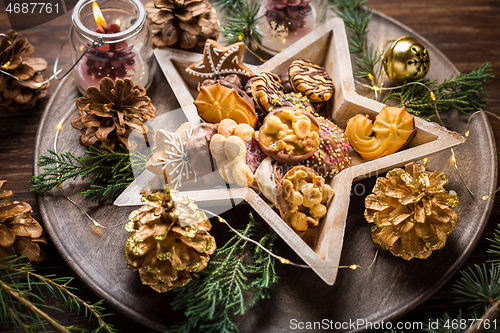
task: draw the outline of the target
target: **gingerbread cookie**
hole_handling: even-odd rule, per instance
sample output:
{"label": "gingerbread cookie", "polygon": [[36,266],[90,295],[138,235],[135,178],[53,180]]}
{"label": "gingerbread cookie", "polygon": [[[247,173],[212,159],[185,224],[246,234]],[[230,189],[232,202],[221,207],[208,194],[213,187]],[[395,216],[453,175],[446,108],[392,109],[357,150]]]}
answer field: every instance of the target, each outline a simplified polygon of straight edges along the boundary
{"label": "gingerbread cookie", "polygon": [[318,119],[320,140],[320,145],[317,151],[308,159],[303,162],[306,167],[310,167],[316,171],[321,176],[325,178],[332,177],[347,167],[350,163],[349,151],[350,145],[341,129],[336,125],[327,119]]}
{"label": "gingerbread cookie", "polygon": [[198,180],[198,175],[190,168],[190,161],[186,147],[186,142],[193,132],[193,125],[187,121],[179,127],[176,132],[172,133],[162,129],[157,130],[155,138],[156,140],[156,152],[146,164],[146,168],[164,179],[169,186],[173,189],[177,189],[184,183]]}
{"label": "gingerbread cookie", "polygon": [[286,86],[289,84],[292,89],[296,92],[300,92],[308,97],[311,102],[318,102],[318,103],[327,101],[334,95],[334,87],[333,82],[328,73],[321,67],[307,60],[301,59],[293,61],[287,72],[283,76],[283,81],[287,81]]}
{"label": "gingerbread cookie", "polygon": [[248,81],[246,86],[246,90],[247,94],[252,96],[255,103],[265,115],[273,110],[273,101],[278,100],[285,92],[281,81],[279,77],[275,74],[269,72],[265,72],[259,74]]}
{"label": "gingerbread cookie", "polygon": [[244,123],[248,124],[254,128],[257,125],[258,117],[254,109],[253,101],[240,89],[224,80],[206,80],[200,88],[200,92],[194,103],[196,106],[199,114],[206,122],[213,123],[219,123],[224,119],[233,119],[236,123],[240,124]]}
{"label": "gingerbread cookie", "polygon": [[186,72],[193,76],[200,83],[208,79],[217,79],[225,75],[236,74],[244,82],[254,75],[252,71],[243,63],[243,56],[245,47],[243,42],[236,43],[229,46],[225,47],[213,40],[208,39],[205,45],[203,57],[201,61],[192,64],[186,68]]}

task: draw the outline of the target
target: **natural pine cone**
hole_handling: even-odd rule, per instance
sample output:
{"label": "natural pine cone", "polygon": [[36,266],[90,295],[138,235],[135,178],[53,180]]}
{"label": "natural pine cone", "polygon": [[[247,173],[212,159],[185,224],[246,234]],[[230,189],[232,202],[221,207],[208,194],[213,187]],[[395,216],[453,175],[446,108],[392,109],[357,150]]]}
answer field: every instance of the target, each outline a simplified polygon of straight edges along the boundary
{"label": "natural pine cone", "polygon": [[184,49],[191,49],[197,46],[202,48],[207,39],[212,39],[217,40],[219,33],[218,29],[217,16],[212,10],[211,5],[208,0],[156,0],[147,4],[146,9],[149,15],[153,36],[153,42],[157,47],[168,46],[179,46]]}
{"label": "natural pine cone", "polygon": [[216,248],[215,240],[210,234],[211,225],[205,214],[199,210],[193,200],[188,198],[176,199],[170,189],[168,191],[142,196],[146,204],[139,209],[132,212],[129,217],[130,222],[126,226],[126,230],[130,232],[125,247],[128,268],[133,271],[138,271],[143,284],[148,285],[159,293],[184,286],[190,282],[193,277],[197,277],[196,273],[204,270]]}
{"label": "natural pine cone", "polygon": [[151,104],[151,100],[146,94],[146,89],[140,85],[136,85],[129,79],[122,80],[117,78],[115,86],[112,79],[105,77],[100,82],[100,89],[92,86],[87,88],[85,96],[77,99],[76,105],[80,114],[71,120],[72,127],[81,131],[80,144],[87,146],[101,146],[108,147],[114,150],[119,150],[119,143],[121,143],[128,149],[135,147],[129,147],[128,137],[134,129],[139,129],[144,135],[147,129],[143,123],[154,118],[156,113],[156,108]]}
{"label": "natural pine cone", "polygon": [[372,228],[372,240],[395,255],[406,260],[417,258],[424,259],[429,257],[433,251],[444,248],[448,234],[454,230],[458,222],[459,216],[452,208],[457,207],[459,202],[458,195],[452,191],[448,192],[442,187],[449,182],[447,176],[439,171],[430,172],[426,171],[424,166],[414,163],[405,165],[405,170],[398,168],[389,171],[386,176],[377,178],[373,191],[365,200],[365,218],[370,223],[376,223]]}
{"label": "natural pine cone", "polygon": [[4,199],[0,203],[0,259],[14,255],[25,256],[28,260],[36,262],[41,261],[45,258],[45,251],[39,245],[39,243],[46,245],[46,241],[43,235],[43,230],[39,223],[30,216],[32,209],[30,205],[24,202],[15,201],[10,203],[13,194],[12,191],[1,190],[2,186],[7,182],[4,180],[0,180],[0,199]]}
{"label": "natural pine cone", "polygon": [[9,30],[4,38],[0,41],[0,69],[24,81],[22,82],[6,74],[0,72],[0,109],[4,108],[14,112],[20,109],[26,109],[34,107],[37,100],[46,96],[49,83],[41,84],[47,79],[39,73],[47,68],[47,62],[42,58],[30,58],[34,52],[34,48],[25,37],[15,41],[17,34],[14,30]]}

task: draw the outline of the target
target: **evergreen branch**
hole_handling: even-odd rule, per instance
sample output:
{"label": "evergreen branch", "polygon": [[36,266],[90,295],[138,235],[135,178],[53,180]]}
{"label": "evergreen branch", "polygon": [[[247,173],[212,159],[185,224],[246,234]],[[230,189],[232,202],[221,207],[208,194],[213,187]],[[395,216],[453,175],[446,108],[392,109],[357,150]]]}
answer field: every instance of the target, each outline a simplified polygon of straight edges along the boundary
{"label": "evergreen branch", "polygon": [[[436,104],[438,112],[454,108],[465,114],[471,111],[475,111],[485,107],[488,103],[488,93],[485,89],[488,85],[487,80],[493,77],[490,63],[485,63],[480,67],[475,69],[470,73],[461,73],[456,76],[452,76],[444,81],[443,83],[439,83],[435,80],[420,81],[432,90],[436,99]],[[434,103],[428,89],[420,85],[409,85],[397,90],[391,90],[389,94],[384,100],[393,99],[399,101],[400,106],[405,106],[407,111],[426,120],[430,120],[435,116]]]}
{"label": "evergreen branch", "polygon": [[[356,66],[356,70],[354,74],[358,77],[369,80],[378,78],[376,67],[380,62],[382,56],[378,50],[371,45],[368,48],[367,36],[369,31],[368,28],[373,16],[373,11],[369,8],[363,8],[363,6],[368,0],[335,0],[330,2],[337,8],[335,12],[339,17],[343,19],[346,29],[349,45],[349,51],[355,57],[354,62]],[[379,72],[382,66],[379,66]]]}
{"label": "evergreen branch", "polygon": [[357,77],[366,79],[370,80],[370,76],[373,76],[374,79],[380,77],[382,66],[379,66],[377,71],[376,68],[382,60],[382,55],[378,49],[374,49],[372,44],[370,47],[360,56],[355,60],[356,70],[355,74]]}
{"label": "evergreen branch", "polygon": [[225,10],[230,10],[236,8],[237,8],[241,5],[242,5],[247,2],[243,0],[214,0],[212,3],[217,7],[219,7],[222,11]]}
{"label": "evergreen branch", "polygon": [[[228,10],[227,17],[228,23],[222,27],[221,31],[227,39],[227,43],[230,44],[241,42],[248,43],[253,50],[257,50],[258,48],[262,48],[262,35],[258,28],[259,21],[263,16],[257,16],[261,6],[256,2],[252,1],[250,4],[246,1],[234,0],[235,4],[228,5],[226,9]],[[221,2],[230,3],[234,1],[221,0]]]}
{"label": "evergreen branch", "polygon": [[[500,224],[497,224],[497,227],[494,232],[494,236],[491,240],[491,238],[486,238],[492,243],[491,245],[487,252],[492,254],[499,255],[500,255]],[[495,263],[500,263],[500,258],[498,258],[490,261],[490,262]]]}
{"label": "evergreen branch", "polygon": [[500,298],[500,266],[494,264],[487,270],[485,263],[483,266],[475,265],[475,271],[470,266],[467,272],[466,270],[461,271],[462,278],[454,285],[453,292],[458,295],[456,298],[456,303],[471,303],[470,308],[475,309],[479,309],[485,313],[493,303]]}
{"label": "evergreen branch", "polygon": [[66,181],[71,179],[75,179],[79,177],[84,180],[84,184],[90,185],[90,189],[82,192],[85,199],[97,202],[109,196],[111,203],[134,179],[134,167],[137,174],[143,171],[148,158],[140,152],[129,154],[123,147],[122,151],[114,151],[106,147],[104,152],[94,147],[90,147],[85,153],[84,157],[76,157],[71,152],[61,153],[57,153],[48,149],[49,155],[41,155],[37,166],[44,167],[44,171],[40,175],[32,177],[30,181],[32,185],[31,191],[41,195],[54,188],[59,186]]}
{"label": "evergreen branch", "polygon": [[[15,299],[29,310],[42,317],[46,321],[55,329],[60,332],[65,333],[71,333],[68,329],[60,324],[55,320],[37,307],[35,305],[25,298],[25,296],[22,292],[13,290],[7,284],[0,280],[0,287],[9,295],[15,298]],[[15,314],[14,310],[10,308],[11,314],[14,314],[16,321],[21,321]],[[28,328],[25,326],[26,330]]]}
{"label": "evergreen branch", "polygon": [[73,278],[57,278],[50,276],[43,276],[35,273],[30,265],[21,264],[22,257],[12,257],[4,259],[0,265],[0,320],[6,324],[12,323],[17,331],[34,332],[46,331],[45,322],[59,332],[68,332],[81,329],[72,326],[64,327],[40,308],[48,308],[63,312],[64,310],[44,304],[43,290],[49,290],[51,295],[65,304],[65,309],[82,316],[90,321],[97,320],[98,326],[92,333],[113,333],[117,332],[111,324],[107,324],[103,318],[107,315],[103,313],[102,300],[93,304],[84,301],[69,290],[74,288],[67,286]]}
{"label": "evergreen branch", "polygon": [[[206,269],[200,273],[199,279],[176,291],[177,295],[172,305],[174,310],[182,310],[186,317],[184,322],[174,325],[169,332],[185,333],[194,331],[213,332],[237,332],[238,328],[233,321],[234,316],[244,314],[248,307],[253,306],[260,299],[267,298],[269,289],[278,279],[275,269],[275,259],[254,244],[250,243],[236,235],[229,240],[223,247],[218,250]],[[241,234],[247,237],[254,237],[261,228],[250,213],[250,220],[244,230],[238,230]],[[277,237],[271,229],[262,236],[259,242],[268,248],[273,249],[274,241]],[[245,297],[248,293],[252,294],[250,301]],[[252,283],[248,283],[251,278]]]}

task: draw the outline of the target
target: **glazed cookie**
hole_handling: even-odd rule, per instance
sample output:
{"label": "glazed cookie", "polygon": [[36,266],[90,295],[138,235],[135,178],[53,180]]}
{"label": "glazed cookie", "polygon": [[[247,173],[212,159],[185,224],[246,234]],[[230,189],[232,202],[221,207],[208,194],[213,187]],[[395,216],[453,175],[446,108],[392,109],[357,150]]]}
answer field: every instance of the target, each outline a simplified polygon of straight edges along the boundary
{"label": "glazed cookie", "polygon": [[187,141],[191,136],[193,132],[193,125],[188,122],[183,124],[173,133],[162,129],[158,129],[155,136],[156,144],[156,152],[148,161],[145,168],[163,178],[166,183],[173,189],[177,189],[183,184],[190,182],[196,182],[199,176],[190,168],[190,161],[186,147]]}
{"label": "glazed cookie", "polygon": [[209,148],[209,144],[213,136],[218,133],[218,128],[219,124],[202,123],[194,129],[193,133],[186,142],[186,148],[189,158],[191,169],[198,174],[203,182],[208,185],[215,185],[224,184],[218,173],[214,162],[211,156]]}
{"label": "glazed cookie", "polygon": [[334,95],[334,87],[333,82],[328,73],[321,67],[307,60],[301,59],[293,61],[287,72],[283,75],[283,80],[286,81],[287,88],[292,88],[295,92],[299,92],[307,96],[311,102],[319,103],[327,101]]}
{"label": "glazed cookie", "polygon": [[319,146],[320,142],[319,135],[319,124],[315,117],[307,111],[295,108],[284,107],[274,111],[267,115],[262,126],[259,131],[258,138],[261,147],[265,154],[284,164],[296,164],[310,157],[316,150]]}
{"label": "glazed cookie", "polygon": [[275,74],[267,72],[259,74],[248,81],[246,87],[246,91],[248,95],[252,96],[255,103],[264,114],[266,114],[272,111],[272,101],[276,100],[285,93],[282,83],[279,77]]}
{"label": "glazed cookie", "polygon": [[315,113],[315,111],[308,99],[308,98],[300,93],[291,92],[281,96],[278,98],[272,101],[273,109],[278,109],[282,107],[291,107],[301,109],[311,113]]}
{"label": "glazed cookie", "polygon": [[241,80],[245,82],[255,74],[243,63],[243,58],[245,46],[243,42],[236,43],[225,47],[221,45],[214,40],[208,39],[206,42],[202,60],[192,64],[186,68],[186,72],[193,76],[194,79],[200,83],[208,79],[217,79],[227,75],[234,74],[238,76]]}
{"label": "glazed cookie", "polygon": [[305,231],[310,227],[316,227],[319,223],[320,219],[326,216],[327,210],[326,204],[333,194],[333,190],[329,185],[325,184],[325,179],[317,174],[313,169],[300,165],[289,170],[284,176],[281,182],[281,187],[278,192],[277,201],[282,218],[297,231]]}
{"label": "glazed cookie", "polygon": [[341,129],[336,125],[327,119],[318,119],[319,127],[320,144],[318,150],[308,159],[303,162],[306,167],[310,167],[316,171],[321,176],[325,178],[332,177],[347,167],[350,163],[349,151],[350,145]]}
{"label": "glazed cookie", "polygon": [[224,80],[206,80],[202,85],[198,96],[194,103],[197,107],[198,113],[206,122],[213,123],[219,123],[224,119],[232,119],[238,124],[244,123],[248,124],[254,128],[257,124],[258,118],[254,108],[254,104],[248,95],[236,86]]}

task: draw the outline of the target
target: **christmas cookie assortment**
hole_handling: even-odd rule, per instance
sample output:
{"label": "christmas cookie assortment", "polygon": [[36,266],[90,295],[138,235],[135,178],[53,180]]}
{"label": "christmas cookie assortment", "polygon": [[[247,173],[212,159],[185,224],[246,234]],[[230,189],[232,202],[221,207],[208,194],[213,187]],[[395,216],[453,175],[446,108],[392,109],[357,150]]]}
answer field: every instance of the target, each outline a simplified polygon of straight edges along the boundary
{"label": "christmas cookie assortment", "polygon": [[[187,67],[186,71],[199,83],[197,96],[194,102],[199,115],[205,122],[193,129],[181,125],[184,134],[188,128],[191,134],[178,140],[191,171],[182,172],[175,162],[172,167],[164,167],[159,159],[169,155],[169,149],[164,149],[162,142],[158,143],[161,148],[151,165],[151,170],[171,176],[177,171],[179,182],[170,185],[177,189],[184,182],[192,182],[200,178],[204,184],[211,186],[226,185],[253,188],[279,211],[283,220],[299,233],[318,226],[327,213],[329,201],[334,194],[330,184],[333,177],[350,165],[352,153],[358,153],[364,160],[372,160],[395,152],[406,147],[415,134],[414,119],[404,109],[387,107],[372,121],[368,115],[358,114],[350,120],[345,131],[326,118],[323,112],[334,98],[335,88],[330,75],[320,66],[306,59],[297,59],[282,73],[265,72],[254,74],[243,62],[243,47],[239,43],[224,47],[210,40],[206,42],[203,59]],[[171,135],[182,135],[177,132]]]}

